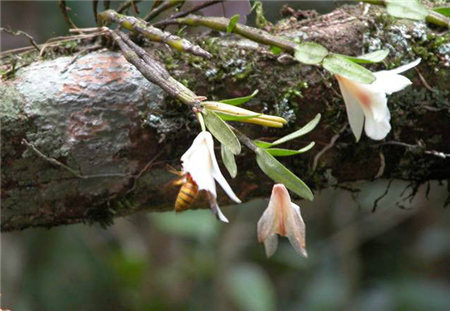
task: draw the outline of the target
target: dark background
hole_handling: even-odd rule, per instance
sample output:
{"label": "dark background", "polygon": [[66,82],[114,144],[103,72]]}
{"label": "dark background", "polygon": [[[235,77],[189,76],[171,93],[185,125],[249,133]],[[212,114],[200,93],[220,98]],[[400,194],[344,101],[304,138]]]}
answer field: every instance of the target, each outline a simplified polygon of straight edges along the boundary
{"label": "dark background", "polygon": [[[116,220],[115,224],[105,230],[97,226],[75,225],[51,229],[31,229],[21,232],[2,234],[1,260],[1,278],[2,308],[15,311],[128,310],[220,310],[267,311],[276,310],[435,311],[450,311],[450,212],[442,206],[448,195],[445,184],[431,183],[428,199],[426,195],[427,184],[423,186],[412,201],[403,199],[409,195],[406,182],[394,181],[386,197],[380,200],[376,212],[372,214],[373,202],[385,192],[388,181],[380,181],[348,185],[362,190],[356,194],[342,189],[328,190],[317,193],[314,202],[299,202],[307,228],[308,259],[297,256],[286,239],[281,239],[279,249],[271,259],[266,259],[263,248],[256,240],[256,223],[267,205],[267,199],[223,208],[231,224],[218,223],[209,210],[191,211],[177,215],[173,213],[143,214]],[[40,44],[53,36],[66,35],[68,28],[63,20],[55,1],[1,1],[1,25],[26,31]],[[90,1],[68,1],[74,22],[80,27],[94,27]],[[332,1],[288,2],[293,7],[306,9],[315,8],[325,14],[343,3]],[[29,45],[28,39],[1,33],[2,51]],[[267,17],[274,21],[280,18],[279,11],[284,1],[270,1],[264,3]],[[143,13],[151,4],[147,2],[138,6]]]}

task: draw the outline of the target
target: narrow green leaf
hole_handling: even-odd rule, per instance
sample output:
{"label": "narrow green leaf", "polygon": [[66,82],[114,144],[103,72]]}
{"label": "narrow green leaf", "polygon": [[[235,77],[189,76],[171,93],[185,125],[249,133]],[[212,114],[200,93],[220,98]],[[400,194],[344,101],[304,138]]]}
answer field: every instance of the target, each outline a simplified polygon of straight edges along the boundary
{"label": "narrow green leaf", "polygon": [[337,74],[343,77],[359,83],[369,84],[375,81],[375,77],[372,72],[340,55],[334,54],[330,54],[323,60],[322,64],[324,68],[334,74]]}
{"label": "narrow green leaf", "polygon": [[434,11],[448,17],[450,17],[450,7],[440,7],[438,8],[434,8],[433,11]]}
{"label": "narrow green leaf", "polygon": [[280,156],[291,156],[303,153],[310,150],[315,144],[315,142],[311,142],[310,144],[298,150],[285,149],[275,148],[270,148],[266,149],[268,153],[275,157]]}
{"label": "narrow green leaf", "polygon": [[228,25],[227,26],[227,33],[232,33],[234,30],[238,21],[239,21],[240,17],[240,15],[239,14],[235,14],[235,15],[231,17]]}
{"label": "narrow green leaf", "polygon": [[388,13],[393,16],[399,18],[403,18],[415,20],[424,20],[428,14],[428,10],[417,0],[407,0],[409,1],[401,0],[386,0],[386,8]]}
{"label": "narrow green leaf", "polygon": [[374,52],[365,54],[358,57],[349,56],[345,55],[340,55],[356,63],[377,63],[382,61],[386,58],[389,53],[389,49],[384,49],[382,50],[378,50]]}
{"label": "narrow green leaf", "polygon": [[241,151],[241,146],[239,141],[232,130],[229,127],[222,119],[213,112],[206,109],[203,111],[205,124],[208,129],[215,138],[221,143],[229,148],[234,155],[238,155]]}
{"label": "narrow green leaf", "polygon": [[248,96],[222,100],[219,102],[223,103],[236,106],[241,105],[249,101],[257,95],[259,91],[257,90],[255,90],[252,94]]}
{"label": "narrow green leaf", "polygon": [[256,153],[256,159],[258,164],[261,169],[265,174],[276,182],[284,184],[286,187],[298,195],[304,198],[309,200],[313,200],[314,196],[313,194],[306,184],[289,170],[282,164],[271,155],[270,155],[266,149],[257,148]]}
{"label": "narrow green leaf", "polygon": [[317,114],[315,118],[309,122],[304,126],[300,129],[275,141],[270,145],[273,146],[278,145],[294,139],[304,135],[310,132],[316,127],[319,122],[321,118],[321,113]]}
{"label": "narrow green leaf", "polygon": [[307,64],[313,65],[318,64],[328,55],[328,51],[326,48],[319,44],[311,42],[307,42],[297,45],[297,47],[294,55],[295,59],[302,63]]}
{"label": "narrow green leaf", "polygon": [[272,143],[256,140],[254,140],[253,143],[257,146],[263,148],[268,148],[272,146]]}
{"label": "narrow green leaf", "polygon": [[216,112],[216,113],[222,120],[227,121],[241,121],[249,119],[256,118],[262,115],[263,114],[257,114],[238,116],[226,113],[220,112]]}
{"label": "narrow green leaf", "polygon": [[270,49],[273,54],[277,56],[278,55],[282,53],[280,52],[284,51],[280,48],[276,46],[271,46],[271,48]]}
{"label": "narrow green leaf", "polygon": [[232,178],[235,178],[237,174],[237,167],[233,153],[229,150],[229,148],[222,144],[221,145],[221,154],[223,162],[229,173]]}

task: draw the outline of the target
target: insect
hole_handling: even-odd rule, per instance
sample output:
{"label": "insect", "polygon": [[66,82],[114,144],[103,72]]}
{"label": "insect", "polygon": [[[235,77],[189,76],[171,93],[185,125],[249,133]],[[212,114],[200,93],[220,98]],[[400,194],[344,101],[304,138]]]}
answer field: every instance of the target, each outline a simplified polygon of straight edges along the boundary
{"label": "insect", "polygon": [[190,207],[195,200],[198,194],[198,187],[197,185],[189,173],[185,173],[181,171],[176,170],[170,167],[169,170],[180,177],[171,184],[174,185],[181,185],[180,189],[175,202],[175,212],[182,212],[190,208]]}

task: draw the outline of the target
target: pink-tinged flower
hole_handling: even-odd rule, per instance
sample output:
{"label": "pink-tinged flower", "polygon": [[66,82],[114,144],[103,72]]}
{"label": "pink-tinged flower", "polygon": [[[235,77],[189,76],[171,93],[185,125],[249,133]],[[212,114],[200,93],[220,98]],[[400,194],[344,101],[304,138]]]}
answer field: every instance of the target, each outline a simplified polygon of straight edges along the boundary
{"label": "pink-tinged flower", "polygon": [[412,84],[409,79],[399,74],[416,66],[421,62],[420,58],[410,63],[392,70],[374,72],[376,79],[372,84],[363,84],[349,80],[339,75],[336,75],[345,104],[350,126],[357,142],[359,141],[362,131],[364,125],[366,135],[372,139],[379,140],[384,139],[391,130],[390,119],[390,113],[387,104],[387,99],[386,94],[390,94],[401,90]]}
{"label": "pink-tinged flower", "polygon": [[299,205],[292,203],[287,188],[282,184],[275,184],[273,188],[268,207],[264,212],[258,223],[257,229],[259,242],[264,244],[267,257],[272,256],[278,247],[278,235],[287,237],[295,250],[300,254],[307,257],[307,253],[305,247],[305,224],[301,216]]}
{"label": "pink-tinged flower", "polygon": [[208,132],[202,131],[194,140],[192,145],[181,158],[184,174],[189,173],[192,179],[198,187],[198,190],[203,190],[207,192],[207,196],[212,210],[219,220],[224,222],[228,222],[227,218],[222,213],[216,201],[216,197],[217,199],[215,180],[220,184],[223,189],[232,200],[238,203],[241,203],[222,174],[218,165],[214,152],[214,144],[212,135]]}

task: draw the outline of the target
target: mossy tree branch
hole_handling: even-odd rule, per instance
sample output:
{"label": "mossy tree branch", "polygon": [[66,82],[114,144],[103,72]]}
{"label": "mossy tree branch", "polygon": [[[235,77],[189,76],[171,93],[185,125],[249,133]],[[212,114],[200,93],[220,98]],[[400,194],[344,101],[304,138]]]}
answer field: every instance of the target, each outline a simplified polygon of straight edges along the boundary
{"label": "mossy tree branch", "polygon": [[[178,188],[165,187],[175,177],[167,171],[166,165],[179,166],[179,159],[199,130],[195,117],[186,105],[181,105],[149,81],[118,52],[102,51],[88,53],[71,64],[72,57],[58,57],[51,60],[34,62],[15,73],[15,77],[1,82],[2,164],[2,231],[8,231],[40,226],[47,227],[79,222],[108,224],[116,217],[143,211],[171,211]],[[232,35],[224,37],[210,34],[199,45],[215,57],[211,60],[171,51],[157,43],[146,50],[152,58],[164,63],[172,76],[200,96],[206,96],[211,100],[244,96],[259,88],[259,95],[246,105],[251,109],[283,116],[290,122],[283,130],[236,124],[236,128],[253,139],[274,140],[302,126],[320,112],[323,117],[317,128],[301,140],[289,143],[286,148],[298,148],[314,140],[317,146],[307,154],[280,159],[314,190],[342,186],[350,182],[380,178],[407,180],[413,190],[428,180],[448,180],[450,175],[450,145],[446,137],[450,130],[449,35],[428,28],[422,22],[396,21],[379,13],[382,8],[372,7],[366,15],[359,6],[340,9],[327,16],[297,22],[290,19],[279,22],[271,31],[276,36],[297,37],[322,44],[330,51],[348,55],[357,55],[379,48],[389,48],[391,52],[384,64],[372,65],[372,71],[390,68],[419,57],[424,58],[417,71],[407,72],[414,85],[389,97],[393,129],[384,143],[364,138],[357,145],[348,128],[344,105],[335,81],[326,71],[314,66],[299,65],[284,55],[274,56],[266,47]],[[236,179],[229,181],[242,201],[268,196],[273,182],[258,169],[253,152],[248,150],[236,158],[239,171]],[[226,196],[219,192],[219,204],[227,204]],[[208,208],[205,202],[198,200],[196,207]]]}

